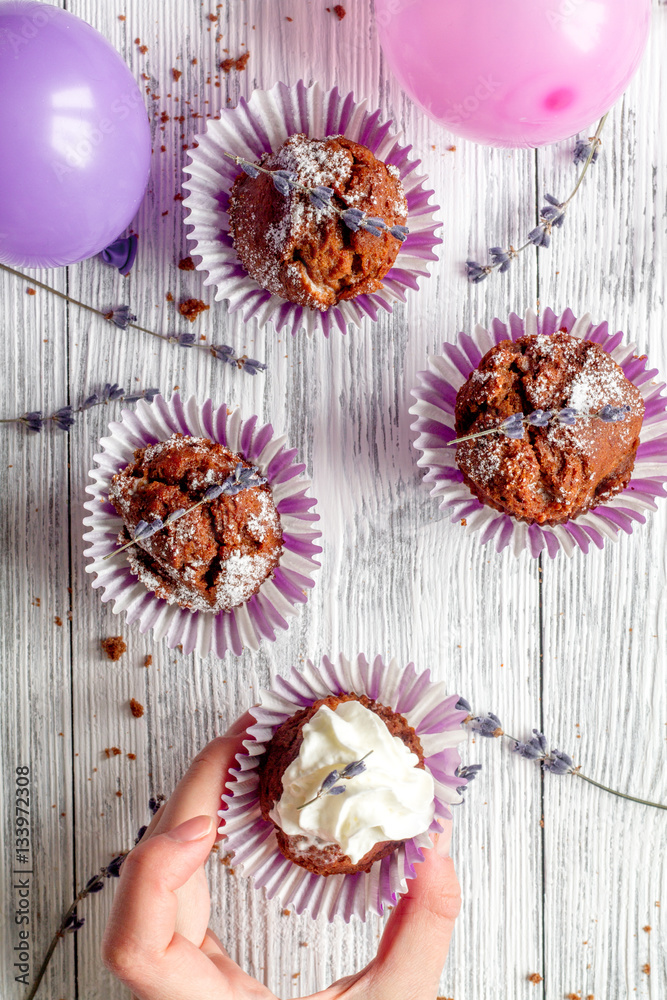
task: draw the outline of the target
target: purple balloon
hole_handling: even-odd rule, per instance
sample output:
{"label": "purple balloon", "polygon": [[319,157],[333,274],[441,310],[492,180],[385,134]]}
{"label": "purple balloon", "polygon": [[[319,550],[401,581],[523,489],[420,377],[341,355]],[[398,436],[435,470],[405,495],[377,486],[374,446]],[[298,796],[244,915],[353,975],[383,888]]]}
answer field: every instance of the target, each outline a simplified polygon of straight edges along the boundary
{"label": "purple balloon", "polygon": [[78,262],[107,248],[131,222],[145,193],[151,161],[151,136],[146,110],[137,84],[121,57],[104,37],[84,21],[62,9],[31,0],[0,0],[0,262],[26,267],[62,266]]}

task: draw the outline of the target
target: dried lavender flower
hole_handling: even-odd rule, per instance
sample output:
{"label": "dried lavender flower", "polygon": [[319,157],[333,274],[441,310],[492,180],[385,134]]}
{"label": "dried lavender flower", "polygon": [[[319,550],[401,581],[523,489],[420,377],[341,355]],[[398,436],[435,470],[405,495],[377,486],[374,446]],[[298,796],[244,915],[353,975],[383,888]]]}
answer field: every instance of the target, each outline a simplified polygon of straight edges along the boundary
{"label": "dried lavender flower", "polygon": [[103,557],[104,561],[121,552],[135,544],[151,537],[157,532],[206,503],[219,498],[223,494],[232,496],[244,490],[263,485],[267,482],[266,478],[261,476],[258,469],[254,466],[246,467],[240,461],[232,472],[222,484],[211,484],[205,491],[201,499],[194,504],[187,508],[179,508],[168,515],[163,521],[159,516],[149,523],[142,519],[137,524],[134,529],[131,540],[113,550]]}
{"label": "dried lavender flower", "polygon": [[[587,162],[591,152],[592,139],[578,140],[573,151],[573,159],[575,164],[583,164]],[[593,153],[591,159],[591,163],[596,163],[599,155],[599,143],[595,143]]]}
{"label": "dried lavender flower", "polygon": [[380,218],[367,216],[362,210],[348,206],[340,207],[333,199],[335,192],[333,188],[323,185],[309,187],[300,183],[296,174],[285,169],[269,169],[256,163],[252,163],[244,158],[225,151],[224,155],[234,161],[245,173],[254,178],[263,173],[271,177],[274,186],[281,195],[287,196],[295,190],[307,197],[311,205],[319,211],[331,209],[352,232],[362,229],[377,237],[386,232],[403,244],[409,232],[407,226],[399,225],[388,227],[386,221]]}
{"label": "dried lavender flower", "polygon": [[596,162],[601,142],[601,133],[608,116],[606,113],[599,122],[595,135],[586,143],[578,142],[575,148],[575,163],[583,163],[583,168],[569,197],[562,202],[549,193],[545,195],[546,205],[540,210],[539,224],[529,232],[524,243],[515,250],[511,246],[508,251],[500,247],[489,248],[489,263],[485,266],[472,259],[466,262],[466,272],[469,282],[476,284],[486,279],[490,273],[497,271],[502,273],[508,270],[513,259],[530,247],[546,249],[551,245],[552,229],[562,227],[568,207],[575,197],[592,163]]}
{"label": "dried lavender flower", "polygon": [[249,375],[254,376],[260,371],[266,370],[267,365],[266,364],[255,359],[248,358],[244,358],[239,364]]}
{"label": "dried lavender flower", "polygon": [[573,760],[569,755],[556,749],[551,751],[549,755],[543,759],[542,765],[544,769],[553,774],[560,775],[571,773],[573,769]]}
{"label": "dried lavender flower", "polygon": [[492,266],[488,265],[484,265],[472,260],[468,260],[466,263],[466,273],[469,281],[474,284],[480,283],[485,280],[493,270]]}
{"label": "dried lavender flower", "polygon": [[463,711],[471,715],[472,710],[471,706],[465,698],[461,696],[457,702],[455,706],[455,710],[459,711]]}
{"label": "dried lavender flower", "polygon": [[342,771],[335,769],[330,772],[322,782],[316,795],[311,799],[297,807],[297,811],[302,809],[318,800],[324,795],[339,795],[345,792],[345,786],[336,784],[340,781],[350,780],[364,772],[366,768],[365,760],[373,753],[372,749],[359,760],[353,761],[347,764]]}
{"label": "dried lavender flower", "polygon": [[152,388],[144,390],[131,396],[125,396],[126,390],[116,384],[107,383],[101,390],[90,395],[76,408],[69,404],[60,408],[49,417],[44,417],[41,411],[31,411],[19,417],[0,419],[0,423],[10,424],[15,423],[23,424],[28,430],[38,433],[50,422],[57,428],[66,432],[76,423],[76,414],[84,412],[97,405],[124,398],[126,402],[133,402],[143,398],[151,403],[160,390]]}
{"label": "dried lavender flower", "polygon": [[483,737],[490,738],[497,738],[503,735],[502,725],[498,717],[493,713],[490,712],[485,716],[474,717],[470,724],[472,729]]}
{"label": "dried lavender flower", "polygon": [[104,314],[104,318],[111,322],[120,329],[126,330],[130,324],[136,322],[137,318],[132,312],[128,305],[122,305],[112,309]]}
{"label": "dried lavender flower", "polygon": [[297,180],[296,175],[286,170],[275,170],[270,172],[274,186],[279,193],[284,196],[289,195],[292,188]]}
{"label": "dried lavender flower", "polygon": [[552,424],[574,425],[577,418],[588,419],[599,419],[605,422],[617,422],[623,420],[631,411],[631,407],[627,405],[617,407],[607,403],[597,412],[590,412],[582,413],[574,407],[566,407],[559,411],[545,410],[538,409],[527,414],[517,413],[510,415],[498,425],[454,439],[448,442],[448,446],[456,446],[464,442],[481,438],[496,433],[500,433],[512,439],[524,439],[526,426],[541,427],[546,427]]}

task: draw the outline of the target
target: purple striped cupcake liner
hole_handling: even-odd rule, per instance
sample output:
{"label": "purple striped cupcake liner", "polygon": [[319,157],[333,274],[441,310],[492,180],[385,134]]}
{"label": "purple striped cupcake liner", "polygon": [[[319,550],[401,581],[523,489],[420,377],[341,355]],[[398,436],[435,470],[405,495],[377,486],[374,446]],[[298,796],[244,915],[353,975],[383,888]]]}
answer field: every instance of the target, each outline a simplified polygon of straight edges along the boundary
{"label": "purple striped cupcake liner", "polygon": [[[444,683],[431,681],[429,671],[418,674],[412,662],[402,669],[394,659],[386,664],[379,655],[370,663],[362,653],[350,661],[341,654],[336,662],[325,656],[318,667],[310,659],[301,670],[292,669],[288,678],[276,678],[271,689],[260,692],[260,704],[249,710],[256,720],[244,745],[247,752],[237,755],[238,766],[230,771],[229,789],[223,796],[223,807],[218,814],[224,822],[219,831],[225,836],[225,849],[233,854],[235,871],[254,879],[255,887],[264,889],[268,898],[276,898],[282,906],[291,905],[297,913],[308,912],[315,918],[323,914],[330,922],[338,916],[348,922],[353,915],[365,921],[367,913],[382,914],[386,906],[393,906],[407,889],[406,879],[415,878],[415,868],[432,844],[429,833],[442,830],[438,820],[451,819],[451,806],[463,801],[458,790],[468,782],[455,774],[461,762],[456,746],[467,737],[461,726],[468,713],[457,708],[458,695],[447,695]],[[347,693],[365,695],[403,715],[418,735],[423,748],[426,768],[432,775],[435,783],[435,817],[429,831],[404,843],[398,850],[374,864],[368,873],[324,876],[313,874],[287,860],[279,850],[273,824],[262,819],[258,795],[258,762],[275,730],[298,711],[327,696]]]}
{"label": "purple striped cupcake liner", "polygon": [[[292,87],[279,82],[270,91],[256,90],[247,101],[242,98],[236,108],[222,110],[221,118],[209,121],[206,132],[197,137],[198,146],[189,152],[190,162],[183,170],[191,176],[182,185],[189,194],[183,202],[187,211],[188,239],[193,242],[192,255],[201,258],[196,266],[208,274],[204,284],[216,286],[216,300],[228,300],[230,313],[240,309],[245,322],[253,318],[261,325],[272,323],[276,331],[288,330],[294,335],[303,327],[310,336],[320,330],[327,338],[334,328],[346,334],[348,325],[359,327],[366,316],[375,321],[382,309],[391,312],[395,302],[405,301],[407,289],[418,289],[418,278],[429,276],[428,263],[437,259],[434,247],[443,241],[434,233],[442,224],[434,218],[439,206],[429,204],[434,191],[424,188],[426,178],[416,173],[421,161],[410,157],[411,146],[403,145],[401,135],[391,129],[392,121],[383,122],[379,111],[369,111],[366,100],[357,103],[352,93],[344,95],[335,88],[326,91],[318,84],[306,86],[302,80]],[[339,134],[368,147],[378,158],[397,167],[407,199],[409,236],[401,247],[395,263],[377,292],[361,295],[322,312],[293,304],[262,288],[242,267],[232,243],[227,210],[229,193],[240,168],[224,155],[225,151],[256,162],[264,152],[276,151],[288,136],[301,132],[316,139]]]}
{"label": "purple striped cupcake liner", "polygon": [[[625,343],[623,332],[609,333],[609,323],[593,324],[589,314],[577,319],[569,308],[559,317],[549,308],[539,318],[530,309],[523,319],[512,313],[507,324],[495,318],[488,330],[478,324],[472,336],[461,332],[455,344],[443,344],[443,354],[429,358],[429,370],[418,374],[419,384],[411,393],[417,401],[409,410],[416,418],[411,428],[416,434],[415,447],[421,454],[417,464],[428,471],[423,480],[453,522],[460,521],[467,532],[481,533],[481,543],[494,542],[498,553],[510,545],[516,555],[526,549],[535,558],[544,550],[553,559],[559,550],[570,556],[578,549],[587,554],[592,544],[602,550],[605,540],[617,541],[620,531],[631,534],[635,524],[645,524],[645,512],[657,509],[656,498],[667,496],[667,396],[663,395],[664,383],[655,381],[657,370],[647,368],[647,356],[636,356],[636,345]],[[481,503],[469,490],[455,462],[455,448],[447,446],[456,437],[454,417],[456,394],[489,349],[506,339],[516,340],[525,335],[550,335],[558,331],[598,343],[622,368],[626,377],[640,389],[645,405],[645,414],[633,474],[627,488],[609,501],[561,525],[551,526],[522,523]]]}
{"label": "purple striped cupcake liner", "polygon": [[[83,520],[90,529],[83,538],[89,544],[84,554],[91,560],[85,571],[94,575],[93,588],[101,588],[103,602],[112,601],[114,614],[125,613],[129,625],[137,621],[142,634],[152,628],[155,640],[166,638],[169,649],[181,645],[184,653],[196,652],[203,657],[211,653],[222,659],[230,649],[237,656],[246,648],[256,650],[262,640],[275,641],[279,629],[288,629],[288,620],[306,600],[316,568],[320,567],[314,556],[323,550],[314,542],[322,534],[312,527],[320,516],[312,510],[317,500],[306,495],[311,483],[301,475],[306,467],[297,461],[296,450],[287,448],[284,436],[276,437],[270,424],[258,427],[256,415],[243,420],[239,410],[230,411],[225,404],[215,406],[210,399],[200,405],[193,397],[183,400],[175,393],[169,401],[158,395],[151,404],[140,399],[135,409],[122,409],[119,421],[109,424],[110,435],[100,441],[102,451],[94,456],[95,468],[88,473],[94,482],[85,489],[93,497],[83,505],[91,514]],[[283,532],[283,549],[278,565],[249,601],[231,610],[214,613],[193,612],[159,598],[132,574],[124,551],[103,562],[103,558],[115,549],[123,522],[108,499],[111,477],[130,463],[135,450],[168,439],[173,433],[206,438],[224,445],[258,467],[272,489]]]}

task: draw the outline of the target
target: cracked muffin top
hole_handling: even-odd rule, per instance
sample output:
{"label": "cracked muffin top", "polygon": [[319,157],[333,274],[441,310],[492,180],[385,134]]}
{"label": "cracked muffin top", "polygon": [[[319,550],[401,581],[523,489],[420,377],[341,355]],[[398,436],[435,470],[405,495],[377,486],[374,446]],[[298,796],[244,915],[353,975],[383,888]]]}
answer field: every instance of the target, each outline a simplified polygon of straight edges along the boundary
{"label": "cracked muffin top", "polygon": [[[513,439],[499,432],[457,445],[456,462],[473,494],[483,503],[528,523],[557,524],[575,517],[611,499],[627,486],[633,469],[645,407],[639,389],[630,382],[614,359],[595,342],[581,340],[561,331],[549,336],[525,336],[514,342],[506,339],[490,350],[457,394],[455,413],[457,438],[496,426],[515,413],[528,414],[537,410],[556,411],[571,407],[578,412],[571,426],[554,420],[543,426],[526,426],[523,439]],[[630,408],[618,422],[606,422],[597,415],[605,405]]]}
{"label": "cracked muffin top", "polygon": [[[244,489],[231,495],[225,493],[197,507],[148,537],[142,538],[127,550],[131,571],[160,598],[193,611],[214,612],[229,610],[248,601],[277,566],[282,550],[282,529],[270,486],[264,484]],[[207,488],[224,483],[240,464],[245,468],[253,467],[240,456],[211,440],[174,434],[169,440],[135,451],[133,462],[113,477],[109,499],[126,524],[118,539],[123,544],[131,539],[139,522],[166,518],[201,501]]]}
{"label": "cracked muffin top", "polygon": [[[286,195],[278,193],[269,174],[261,173],[254,178],[242,173],[235,179],[229,202],[230,226],[235,248],[244,267],[263,288],[294,303],[324,311],[340,301],[377,290],[395,260],[401,245],[399,240],[386,231],[377,236],[361,229],[354,232],[343,223],[331,204],[316,208],[304,193],[293,189]],[[258,163],[267,170],[288,170],[306,187],[326,186],[334,190],[333,203],[338,209],[354,208],[383,219],[387,226],[404,225],[407,220],[407,204],[397,168],[379,161],[367,148],[341,136],[314,139],[298,134],[289,137],[277,152],[264,155]]]}

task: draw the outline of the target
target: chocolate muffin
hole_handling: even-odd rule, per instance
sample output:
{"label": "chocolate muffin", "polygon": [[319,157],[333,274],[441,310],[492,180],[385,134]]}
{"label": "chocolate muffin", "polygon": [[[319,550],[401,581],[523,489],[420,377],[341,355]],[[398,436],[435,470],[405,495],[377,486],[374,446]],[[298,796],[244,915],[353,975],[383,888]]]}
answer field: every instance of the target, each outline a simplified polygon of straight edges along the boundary
{"label": "chocolate muffin", "polygon": [[264,155],[258,164],[266,169],[290,171],[306,187],[326,186],[334,190],[332,203],[317,209],[304,193],[293,189],[286,195],[279,193],[269,175],[260,172],[254,179],[242,172],[235,181],[229,199],[230,226],[235,248],[245,269],[265,289],[285,299],[303,306],[325,311],[340,301],[377,290],[395,260],[401,244],[399,240],[386,231],[377,236],[360,229],[354,232],[344,224],[332,206],[360,209],[369,216],[383,219],[387,226],[404,225],[407,219],[407,204],[397,168],[379,161],[367,148],[341,136],[314,139],[298,134],[289,137],[277,152]]}
{"label": "chocolate muffin", "polygon": [[[470,490],[480,501],[519,520],[531,523],[554,525],[576,517],[614,497],[626,487],[632,474],[645,409],[640,391],[625,376],[619,365],[598,344],[570,336],[565,330],[551,335],[525,336],[516,341],[504,340],[488,352],[457,394],[455,413],[457,438],[496,426],[514,414],[529,414],[539,410],[554,412],[546,426],[524,425],[524,437],[516,440],[498,432],[457,445],[456,461]],[[605,422],[599,415],[607,405],[628,410],[617,422]],[[577,411],[570,426],[560,421],[557,412],[569,407]]]}
{"label": "chocolate muffin", "polygon": [[[211,612],[227,611],[247,601],[271,574],[278,562],[282,551],[282,530],[270,487],[265,484],[245,489],[232,495],[224,494],[203,504],[126,550],[131,570],[147,588],[166,601],[194,611]],[[108,498],[126,523],[118,542],[129,542],[140,520],[150,524],[156,517],[164,520],[176,511],[193,507],[211,485],[222,484],[240,463],[245,468],[252,468],[241,456],[210,440],[174,434],[169,440],[135,451],[133,462],[113,477]]]}
{"label": "chocolate muffin", "polygon": [[[259,765],[259,798],[262,817],[274,825],[279,848],[284,856],[296,864],[318,875],[351,874],[362,871],[368,872],[373,864],[396,850],[405,840],[389,840],[379,841],[359,859],[354,862],[344,852],[338,844],[320,840],[304,845],[302,836],[286,834],[276,820],[275,807],[284,793],[284,777],[289,765],[299,757],[304,737],[304,727],[313,719],[323,706],[335,712],[338,707],[349,702],[356,702],[380,718],[391,737],[398,737],[409,751],[419,759],[414,765],[424,772],[424,754],[419,738],[403,716],[363,695],[343,694],[337,696],[331,695],[298,712],[279,727],[268,744]],[[336,759],[336,755],[341,753],[341,746],[332,747],[331,765],[347,763]]]}

